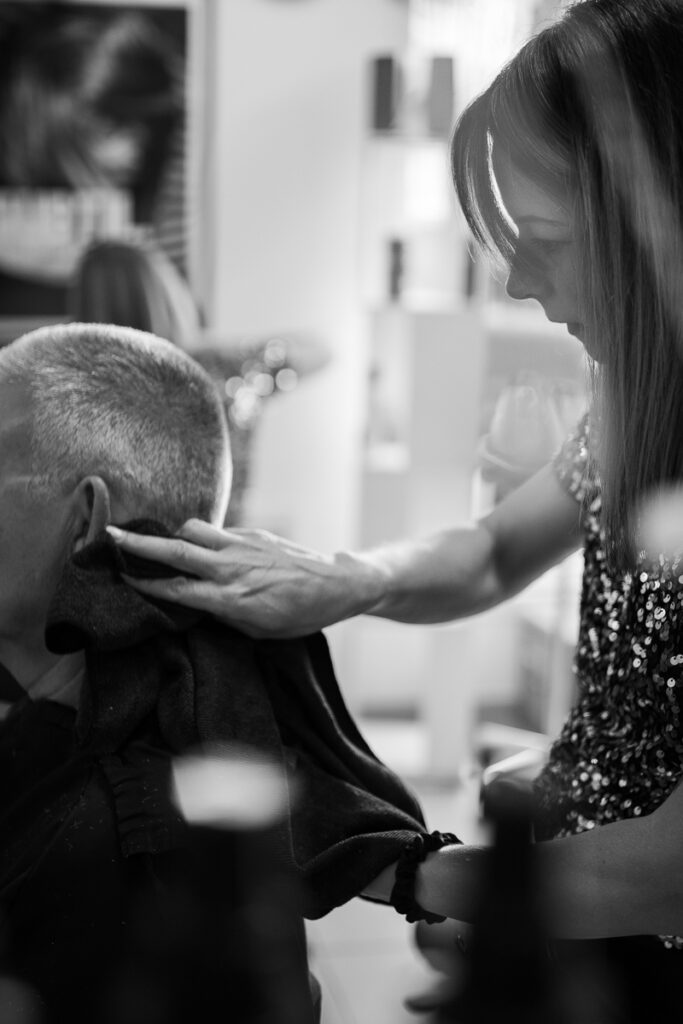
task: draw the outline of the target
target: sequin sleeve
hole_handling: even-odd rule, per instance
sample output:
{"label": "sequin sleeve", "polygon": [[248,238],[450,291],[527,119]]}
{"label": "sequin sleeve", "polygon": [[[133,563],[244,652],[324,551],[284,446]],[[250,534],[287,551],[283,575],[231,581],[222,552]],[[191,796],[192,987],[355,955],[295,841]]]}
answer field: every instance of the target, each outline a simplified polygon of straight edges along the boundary
{"label": "sequin sleeve", "polygon": [[558,479],[565,490],[579,503],[583,503],[588,493],[596,489],[596,475],[589,448],[589,414],[585,413],[555,455],[552,464]]}

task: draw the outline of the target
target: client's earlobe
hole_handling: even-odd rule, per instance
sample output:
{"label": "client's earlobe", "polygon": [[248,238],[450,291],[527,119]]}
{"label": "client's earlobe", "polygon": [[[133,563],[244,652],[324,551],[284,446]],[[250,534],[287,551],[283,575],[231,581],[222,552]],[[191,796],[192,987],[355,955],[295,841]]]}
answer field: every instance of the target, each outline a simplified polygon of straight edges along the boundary
{"label": "client's earlobe", "polygon": [[77,551],[94,541],[96,537],[104,531],[111,521],[111,504],[108,485],[100,476],[91,476],[83,479],[78,486],[75,494],[76,510],[78,527],[73,545],[73,552]]}

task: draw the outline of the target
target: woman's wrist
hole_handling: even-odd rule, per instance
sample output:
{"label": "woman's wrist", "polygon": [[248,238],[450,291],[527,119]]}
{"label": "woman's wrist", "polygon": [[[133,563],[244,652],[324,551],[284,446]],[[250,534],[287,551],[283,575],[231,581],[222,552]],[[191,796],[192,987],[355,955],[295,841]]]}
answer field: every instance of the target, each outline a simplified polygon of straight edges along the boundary
{"label": "woman's wrist", "polygon": [[483,862],[487,852],[485,848],[469,845],[451,845],[431,853],[418,866],[415,879],[415,901],[431,913],[439,914],[462,921],[471,921],[476,904]]}
{"label": "woman's wrist", "polygon": [[386,567],[379,564],[369,553],[357,553],[342,551],[334,555],[334,565],[340,572],[345,590],[346,609],[343,617],[347,618],[357,615],[369,613],[386,599],[390,584],[390,575]]}
{"label": "woman's wrist", "polygon": [[430,923],[444,920],[446,916],[441,913],[433,913],[420,904],[416,897],[416,876],[420,865],[431,852],[438,850],[447,845],[459,844],[460,840],[452,833],[443,833],[439,831],[428,833],[417,833],[403,846],[395,867],[395,882],[390,895],[390,902],[398,912],[404,915],[409,922],[424,920]]}

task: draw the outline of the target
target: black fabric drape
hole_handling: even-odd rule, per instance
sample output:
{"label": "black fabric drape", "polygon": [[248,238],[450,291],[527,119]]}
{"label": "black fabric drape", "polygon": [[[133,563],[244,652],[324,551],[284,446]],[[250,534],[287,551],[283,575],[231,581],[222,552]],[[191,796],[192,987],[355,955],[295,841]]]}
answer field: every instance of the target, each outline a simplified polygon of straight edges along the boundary
{"label": "black fabric drape", "polygon": [[[161,566],[128,557],[106,535],[76,554],[67,564],[50,610],[46,638],[49,648],[62,654],[84,648],[87,665],[87,683],[75,725],[79,748],[103,758],[115,758],[145,720],[154,716],[162,739],[171,754],[202,746],[235,742],[263,750],[284,768],[295,795],[279,837],[281,855],[290,861],[303,883],[306,916],[317,918],[354,896],[397,856],[404,843],[425,826],[419,803],[398,777],[378,760],[362,737],[348,711],[338,687],[325,638],[320,633],[293,640],[255,640],[200,613],[167,603],[152,602],[125,583],[121,576],[169,573]],[[125,528],[160,535],[169,535],[161,524],[138,520]],[[136,844],[153,853],[159,842],[141,835]]]}

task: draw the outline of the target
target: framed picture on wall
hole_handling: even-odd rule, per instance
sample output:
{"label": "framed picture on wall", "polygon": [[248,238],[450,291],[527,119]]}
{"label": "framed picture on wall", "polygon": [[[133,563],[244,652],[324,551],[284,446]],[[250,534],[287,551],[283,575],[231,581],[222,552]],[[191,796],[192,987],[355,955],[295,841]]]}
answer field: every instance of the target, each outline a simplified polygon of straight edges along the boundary
{"label": "framed picture on wall", "polygon": [[0,341],[6,341],[36,324],[69,318],[70,289],[82,255],[92,243],[102,239],[150,238],[165,252],[202,300],[201,204],[204,193],[199,180],[206,166],[203,93],[206,68],[203,0],[150,0],[134,3],[93,0],[0,0]]}

